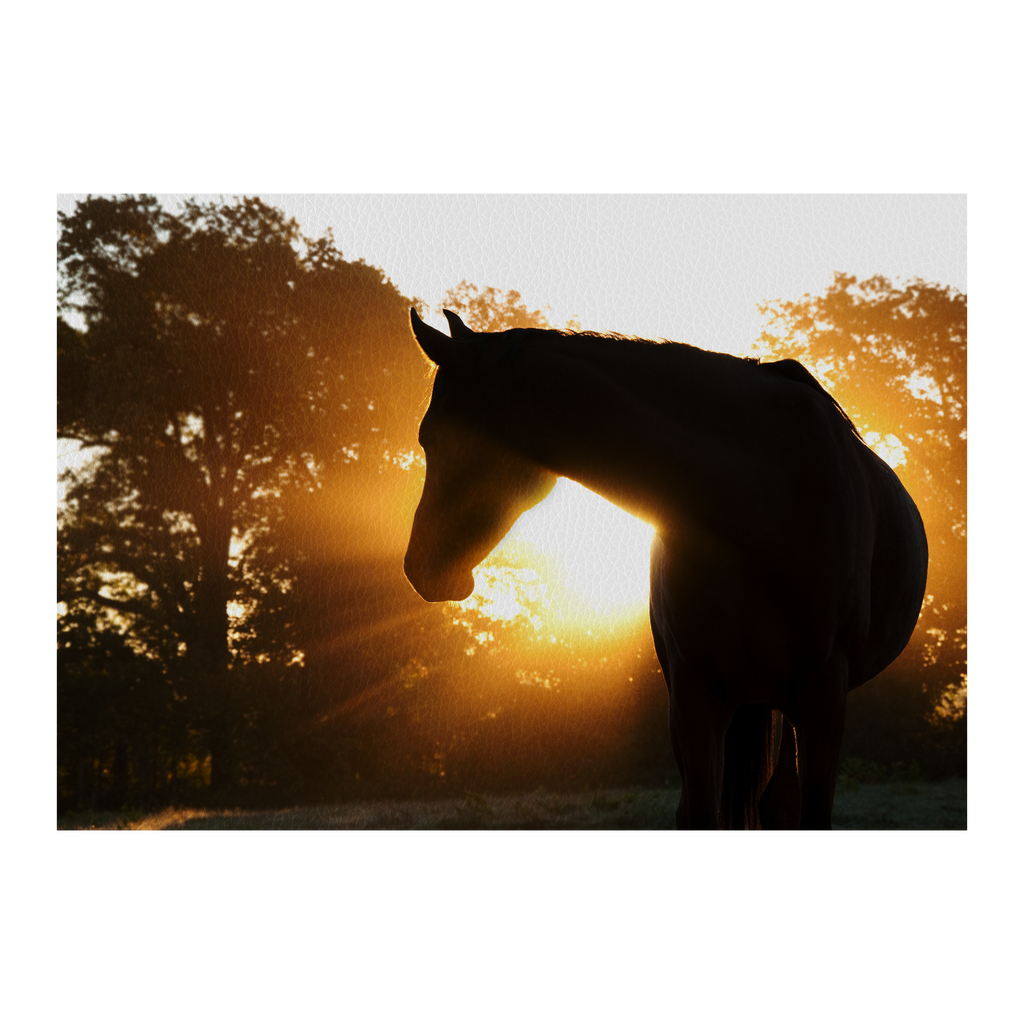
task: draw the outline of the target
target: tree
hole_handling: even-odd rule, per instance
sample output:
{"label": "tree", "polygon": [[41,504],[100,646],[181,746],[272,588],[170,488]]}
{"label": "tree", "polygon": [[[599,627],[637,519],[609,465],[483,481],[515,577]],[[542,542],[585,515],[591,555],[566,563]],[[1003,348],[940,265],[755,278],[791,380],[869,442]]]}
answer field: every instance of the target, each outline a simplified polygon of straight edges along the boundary
{"label": "tree", "polygon": [[[529,310],[518,290],[503,291],[489,286],[481,292],[477,286],[463,280],[457,287],[447,291],[442,306],[456,313],[473,330],[480,332],[499,332],[516,328],[529,328],[548,329],[553,327],[543,310]],[[578,328],[579,324],[569,325]]]}
{"label": "tree", "polygon": [[[146,195],[113,199],[89,197],[70,215],[59,213],[58,436],[76,441],[94,454],[87,471],[70,477],[59,529],[59,596],[72,615],[86,612],[122,632],[178,675],[187,696],[205,706],[215,790],[226,784],[231,721],[229,684],[231,612],[241,620],[265,595],[288,590],[292,574],[281,532],[291,500],[323,488],[331,473],[386,467],[414,447],[415,403],[423,386],[425,367],[409,336],[408,301],[375,266],[344,261],[329,232],[319,240],[303,237],[296,223],[254,197],[221,204],[186,202],[177,216]],[[74,330],[66,320],[79,317],[85,330]]]}
{"label": "tree", "polygon": [[963,713],[966,684],[966,505],[967,459],[966,393],[967,297],[951,288],[915,280],[898,287],[880,275],[860,282],[854,276],[838,273],[823,296],[806,295],[798,301],[772,301],[758,307],[768,319],[758,341],[759,354],[800,359],[839,400],[870,444],[891,460],[920,509],[928,537],[930,559],[927,590],[921,622],[924,660],[941,671],[942,679],[933,692],[937,716],[958,717]]}

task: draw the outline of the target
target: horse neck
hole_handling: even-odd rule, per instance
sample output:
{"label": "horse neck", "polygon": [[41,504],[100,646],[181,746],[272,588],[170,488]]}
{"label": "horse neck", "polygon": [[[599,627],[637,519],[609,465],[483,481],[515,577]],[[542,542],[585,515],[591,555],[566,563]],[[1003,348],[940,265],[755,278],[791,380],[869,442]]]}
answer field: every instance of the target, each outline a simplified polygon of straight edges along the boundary
{"label": "horse neck", "polygon": [[[717,489],[698,485],[715,472],[715,356],[681,345],[673,354],[671,377],[666,377],[664,362],[657,351],[626,353],[588,351],[584,338],[569,338],[558,344],[525,344],[494,387],[487,390],[487,411],[494,432],[521,453],[553,473],[571,478],[660,529],[688,505],[698,515],[696,503]],[[686,372],[690,362],[695,373]]]}

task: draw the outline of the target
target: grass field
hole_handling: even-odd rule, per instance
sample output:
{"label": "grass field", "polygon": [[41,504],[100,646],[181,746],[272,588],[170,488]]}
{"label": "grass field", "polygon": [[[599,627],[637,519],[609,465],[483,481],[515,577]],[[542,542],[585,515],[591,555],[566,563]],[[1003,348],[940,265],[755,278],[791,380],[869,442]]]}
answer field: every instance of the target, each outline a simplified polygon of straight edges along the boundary
{"label": "grass field", "polygon": [[[432,829],[437,830],[483,829],[500,830],[672,829],[678,790],[664,788],[607,790],[576,794],[548,793],[542,790],[520,796],[486,796],[470,792],[460,799],[437,801],[373,801],[266,811],[170,809],[146,815],[130,814],[73,814],[58,819],[57,829],[218,830]],[[837,790],[832,824],[838,830],[967,829],[967,779],[953,779],[940,782],[910,781],[844,782]]]}

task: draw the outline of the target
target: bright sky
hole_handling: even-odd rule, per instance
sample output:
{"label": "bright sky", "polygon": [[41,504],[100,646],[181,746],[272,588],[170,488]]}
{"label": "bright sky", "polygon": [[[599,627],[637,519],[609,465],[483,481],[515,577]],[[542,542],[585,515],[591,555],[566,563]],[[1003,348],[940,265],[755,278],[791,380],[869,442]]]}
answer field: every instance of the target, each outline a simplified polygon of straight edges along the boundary
{"label": "bright sky", "polygon": [[[670,339],[741,354],[760,333],[759,301],[823,292],[837,270],[865,277],[880,273],[896,280],[919,277],[966,291],[966,197],[935,195],[461,195],[457,196],[285,195],[261,193],[261,198],[293,215],[307,235],[320,236],[330,226],[344,255],[380,266],[403,293],[437,307],[446,291],[464,279],[482,288],[517,289],[531,308],[551,306],[550,319],[557,324],[576,316],[584,328]],[[651,530],[568,481],[564,481],[533,515],[522,519],[495,555],[536,552],[543,557],[558,554],[561,580],[546,578],[565,614],[630,618],[646,605],[646,565]],[[510,604],[494,584],[485,591],[478,573],[478,595],[497,609]],[[179,197],[165,193],[159,199],[173,211]],[[75,196],[61,196],[57,207],[71,210]],[[430,319],[447,332],[447,326],[438,312]]]}
{"label": "bright sky", "polygon": [[[532,309],[550,304],[555,324],[577,315],[584,328],[673,339],[724,351],[741,352],[759,333],[758,301],[822,292],[837,270],[861,276],[919,277],[967,291],[966,196],[806,195],[476,195],[442,196],[260,195],[295,217],[307,235],[319,236],[329,225],[346,259],[362,258],[383,269],[404,294],[437,305],[447,290],[465,279],[481,288],[517,289]],[[163,194],[160,199],[173,210],[178,197]]]}

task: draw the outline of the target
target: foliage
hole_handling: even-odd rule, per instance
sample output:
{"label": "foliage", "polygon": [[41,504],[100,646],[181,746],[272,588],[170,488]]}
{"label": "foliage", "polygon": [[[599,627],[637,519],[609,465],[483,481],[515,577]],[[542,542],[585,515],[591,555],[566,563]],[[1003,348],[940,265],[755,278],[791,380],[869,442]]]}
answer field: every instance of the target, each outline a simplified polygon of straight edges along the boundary
{"label": "foliage", "polygon": [[339,475],[383,471],[414,447],[415,416],[409,409],[422,390],[426,368],[409,339],[408,301],[374,266],[344,261],[331,236],[305,238],[294,221],[253,197],[226,203],[184,203],[180,215],[169,214],[150,196],[89,199],[69,214],[59,213],[58,436],[87,447],[92,457],[87,472],[71,474],[59,528],[58,597],[72,615],[104,619],[179,680],[186,696],[204,702],[211,746],[226,749],[231,724],[230,689],[226,674],[232,660],[275,657],[286,662],[297,656],[286,635],[267,630],[245,650],[229,643],[232,628],[269,596],[289,591],[295,576],[296,545],[283,542],[292,502],[336,484]]}
{"label": "foliage", "polygon": [[78,612],[65,615],[58,621],[57,681],[58,771],[58,805],[96,809],[100,805],[152,807],[156,802],[178,799],[204,785],[201,766],[190,763],[189,709],[160,661],[144,656],[117,629],[98,627],[95,619]]}
{"label": "foliage", "polygon": [[864,433],[894,434],[909,451],[905,474],[922,487],[921,497],[934,521],[943,520],[945,531],[963,539],[966,534],[966,475],[967,297],[950,288],[914,281],[900,289],[881,276],[859,283],[855,277],[837,273],[825,294],[791,302],[778,300],[759,307],[769,318],[759,340],[762,351],[777,357],[800,358],[836,396]]}
{"label": "foliage", "polygon": [[490,286],[481,291],[474,285],[464,280],[459,285],[446,293],[442,306],[457,314],[472,330],[480,332],[499,332],[517,328],[550,329],[552,325],[543,310],[529,310],[518,290],[503,291]]}
{"label": "foliage", "polygon": [[859,282],[854,276],[837,273],[825,294],[792,301],[775,300],[759,307],[767,320],[758,342],[758,354],[774,358],[797,358],[806,364],[841,403],[870,444],[905,454],[905,462],[896,468],[922,513],[929,542],[929,574],[925,606],[913,645],[919,658],[934,668],[923,684],[930,693],[933,716],[957,719],[965,714],[966,659],[967,297],[950,288],[915,280],[898,287],[882,276]]}

